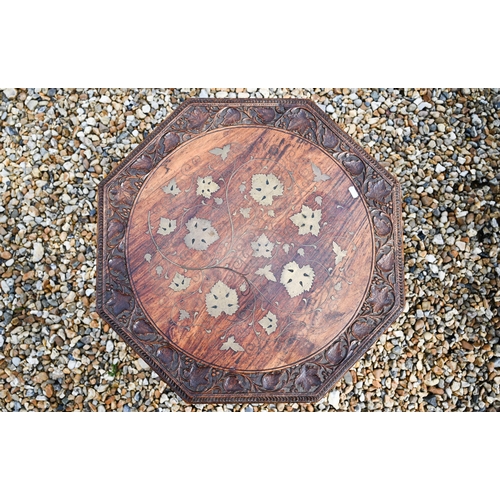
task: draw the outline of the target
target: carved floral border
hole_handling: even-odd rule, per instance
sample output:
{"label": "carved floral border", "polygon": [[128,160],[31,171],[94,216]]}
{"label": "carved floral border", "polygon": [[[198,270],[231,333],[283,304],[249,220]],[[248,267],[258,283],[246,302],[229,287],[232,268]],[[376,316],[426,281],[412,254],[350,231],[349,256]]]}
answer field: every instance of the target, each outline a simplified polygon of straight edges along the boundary
{"label": "carved floral border", "polygon": [[[399,183],[311,101],[294,99],[243,100],[217,99],[191,99],[184,102],[133,151],[99,186],[97,309],[101,316],[152,368],[173,389],[186,400],[192,402],[307,402],[319,400],[370,347],[400,314],[404,306],[404,286],[401,209],[401,195]],[[368,206],[375,235],[375,263],[370,291],[356,317],[345,331],[322,351],[300,364],[272,372],[239,373],[201,364],[175,348],[149,323],[134,297],[128,275],[125,256],[125,235],[130,212],[139,190],[150,171],[179,145],[202,133],[226,127],[246,125],[265,126],[288,130],[315,144],[342,165]]]}

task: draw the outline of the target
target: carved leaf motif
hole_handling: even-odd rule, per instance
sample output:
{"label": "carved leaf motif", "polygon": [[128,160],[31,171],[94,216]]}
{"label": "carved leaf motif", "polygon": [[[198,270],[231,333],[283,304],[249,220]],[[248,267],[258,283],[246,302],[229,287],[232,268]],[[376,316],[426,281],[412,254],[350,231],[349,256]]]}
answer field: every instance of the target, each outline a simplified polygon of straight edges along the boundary
{"label": "carved leaf motif", "polygon": [[313,125],[313,123],[309,117],[309,113],[308,113],[301,109],[290,121],[287,128],[290,131],[295,131],[304,136],[308,129],[310,129]]}
{"label": "carved leaf motif", "polygon": [[348,352],[348,345],[346,340],[343,336],[339,341],[335,342],[328,350],[326,353],[326,357],[332,364],[337,365],[341,363],[346,357]]}
{"label": "carved leaf motif", "polygon": [[150,263],[152,258],[151,254],[147,253],[146,255],[145,253],[144,259],[149,263]]}
{"label": "carved leaf motif", "polygon": [[252,178],[252,187],[250,194],[256,202],[263,206],[270,206],[273,202],[275,196],[281,196],[283,193],[283,183],[273,174],[255,174]]}
{"label": "carved leaf motif", "polygon": [[315,177],[314,177],[313,181],[316,182],[320,182],[328,180],[332,178],[327,174],[323,174],[320,168],[313,163],[311,163],[313,172]]}
{"label": "carved leaf motif", "polygon": [[159,265],[159,266],[156,267],[156,273],[158,276],[162,276],[161,275],[163,271],[163,267]]}
{"label": "carved leaf motif", "polygon": [[241,392],[245,390],[241,382],[237,376],[230,376],[225,379],[224,383],[224,387],[227,392]]}
{"label": "carved leaf motif", "polygon": [[334,241],[332,243],[333,247],[333,251],[336,256],[335,261],[335,265],[339,265],[346,256],[347,254],[347,250],[342,250],[340,246]]}
{"label": "carved leaf motif", "polygon": [[384,237],[388,235],[391,231],[392,227],[390,221],[387,216],[380,214],[382,215],[375,216],[374,218],[375,232],[380,236]]}
{"label": "carved leaf motif", "polygon": [[219,239],[219,236],[216,229],[212,225],[211,221],[194,217],[187,222],[186,226],[189,232],[184,239],[185,243],[188,248],[200,251],[204,251],[212,244]]}
{"label": "carved leaf motif", "polygon": [[311,289],[315,275],[314,271],[311,266],[307,265],[300,267],[294,260],[285,265],[283,269],[280,282],[284,285],[291,298],[298,296]]}
{"label": "carved leaf motif", "polygon": [[275,213],[274,210],[269,210],[268,212],[268,216],[273,217],[275,217]]}
{"label": "carved leaf motif", "polygon": [[362,340],[364,338],[373,331],[376,324],[372,319],[366,318],[361,318],[353,325],[352,329],[352,333],[358,340]]}
{"label": "carved leaf motif", "polygon": [[159,227],[157,231],[157,234],[164,235],[168,235],[175,231],[176,227],[176,220],[173,220],[166,218],[161,217]]}
{"label": "carved leaf motif", "polygon": [[197,365],[193,364],[190,370],[189,375],[189,384],[193,390],[198,391],[202,391],[208,386],[210,382],[209,378],[211,369],[208,367],[198,367]]}
{"label": "carved leaf motif", "polygon": [[174,195],[172,196],[177,196],[181,191],[178,187],[175,179],[172,179],[166,187],[165,185],[162,189],[164,193]]}
{"label": "carved leaf motif", "polygon": [[127,271],[125,261],[122,257],[114,256],[113,258],[109,260],[108,265],[111,273],[116,276],[117,275],[125,276],[127,275]]}
{"label": "carved leaf motif", "polygon": [[229,287],[221,281],[218,281],[211,289],[205,298],[207,311],[210,316],[217,318],[223,313],[229,315],[233,315],[238,309],[238,299],[237,292]]}
{"label": "carved leaf motif", "polygon": [[298,254],[302,256],[306,255],[305,254],[305,252],[303,248],[299,248],[297,251]]}
{"label": "carved leaf motif", "polygon": [[117,243],[122,237],[124,232],[125,227],[122,222],[117,219],[112,219],[108,225],[108,239],[109,243],[113,245]]}
{"label": "carved leaf motif", "polygon": [[317,196],[315,199],[316,203],[320,206],[322,205],[323,198],[321,196]]}
{"label": "carved leaf motif", "polygon": [[384,201],[387,195],[390,194],[391,190],[390,186],[382,179],[368,182],[368,189],[366,195],[367,198],[373,199],[380,202]]}
{"label": "carved leaf motif", "polygon": [[275,116],[275,112],[272,108],[258,107],[255,111],[257,115],[262,122],[267,123],[271,122],[274,118]]}
{"label": "carved leaf motif", "polygon": [[236,337],[232,336],[228,338],[228,340],[222,345],[223,346],[219,349],[224,351],[232,349],[235,352],[244,352],[244,348],[235,341],[235,338]]}
{"label": "carved leaf motif", "polygon": [[111,290],[111,298],[107,301],[107,305],[111,310],[116,317],[125,311],[131,310],[131,297],[127,295],[121,293],[115,290]]}
{"label": "carved leaf motif", "polygon": [[244,182],[239,186],[239,189],[240,193],[244,193],[246,189],[246,186]]}
{"label": "carved leaf motif", "polygon": [[283,249],[287,255],[290,249],[290,245],[289,244],[285,244],[283,245]]}
{"label": "carved leaf motif", "polygon": [[156,339],[156,335],[152,326],[146,321],[141,319],[135,322],[132,327],[133,332],[140,340],[148,342],[149,341],[153,341]]}
{"label": "carved leaf motif", "polygon": [[327,148],[335,148],[338,144],[339,141],[337,137],[330,129],[326,129],[323,138],[322,143],[323,141],[323,146]]}
{"label": "carved leaf motif", "polygon": [[278,322],[278,320],[275,314],[274,314],[270,311],[268,311],[267,315],[264,317],[259,321],[259,325],[263,328],[268,335],[269,335],[275,332],[277,328]]}
{"label": "carved leaf motif", "polygon": [[170,132],[164,136],[163,139],[163,154],[167,154],[179,144],[179,137],[178,135],[173,133],[174,132]]}
{"label": "carved leaf motif", "polygon": [[178,273],[176,273],[171,284],[168,287],[177,292],[185,290],[189,287],[191,280],[191,278],[190,278]]}
{"label": "carved leaf motif", "polygon": [[189,129],[197,130],[201,128],[205,123],[208,120],[209,114],[206,109],[207,108],[197,106],[186,116],[186,120],[188,124]]}
{"label": "carved leaf motif", "polygon": [[239,288],[241,292],[245,292],[247,290],[247,286],[246,282],[243,282],[240,286]]}
{"label": "carved leaf motif", "polygon": [[271,269],[271,265],[267,265],[262,268],[257,270],[255,273],[257,275],[263,276],[269,280],[270,281],[276,282],[276,278],[272,272]]}
{"label": "carved leaf motif", "polygon": [[197,195],[202,196],[208,199],[210,199],[213,193],[219,190],[220,186],[212,180],[212,176],[208,176],[203,178],[198,177],[197,182],[197,192],[196,190]]}
{"label": "carved leaf motif", "polygon": [[230,144],[226,145],[222,148],[216,148],[210,151],[211,154],[218,156],[220,156],[223,161],[225,161],[230,151]]}
{"label": "carved leaf motif", "polygon": [[313,387],[317,387],[321,384],[321,380],[318,374],[318,368],[305,365],[302,368],[300,373],[295,382],[295,386],[301,387],[304,392],[310,391]]}
{"label": "carved leaf motif", "polygon": [[167,366],[170,370],[174,370],[177,364],[178,359],[178,355],[175,351],[171,349],[166,346],[161,346],[157,351],[157,355],[163,364]]}
{"label": "carved leaf motif", "polygon": [[241,116],[240,112],[237,110],[233,108],[229,108],[226,113],[223,120],[223,125],[230,125],[236,123],[240,120]]}
{"label": "carved leaf motif", "polygon": [[269,390],[269,391],[278,389],[278,388],[281,384],[281,380],[282,374],[280,373],[266,373],[262,378],[262,385],[265,390]]}
{"label": "carved leaf motif", "polygon": [[395,298],[393,293],[391,289],[384,285],[373,285],[371,288],[371,296],[367,301],[372,307],[374,312],[378,313],[382,311],[387,308],[391,307],[394,303]]}
{"label": "carved leaf motif", "polygon": [[343,164],[351,174],[355,175],[359,175],[364,171],[365,167],[363,162],[358,156],[348,153],[343,159]]}
{"label": "carved leaf motif", "polygon": [[164,152],[162,153],[166,154],[172,150],[178,145],[180,141],[178,135],[174,133],[169,132],[164,136],[163,141]]}
{"label": "carved leaf motif", "polygon": [[115,206],[123,206],[127,207],[132,205],[132,195],[123,182],[121,185],[116,185],[110,190],[109,195],[110,193],[110,198]]}
{"label": "carved leaf motif", "polygon": [[309,207],[302,205],[301,212],[297,213],[290,217],[292,221],[299,229],[299,235],[305,235],[309,233],[318,236],[320,230],[320,226],[319,224],[321,220],[322,214],[321,209],[313,210]]}
{"label": "carved leaf motif", "polygon": [[223,199],[221,198],[216,197],[215,199],[214,197],[214,200],[217,205],[221,205],[223,203]]}
{"label": "carved leaf motif", "polygon": [[251,242],[251,246],[254,251],[253,254],[254,257],[259,257],[272,258],[272,251],[274,248],[274,244],[269,240],[265,234],[262,234],[255,242]]}
{"label": "carved leaf motif", "polygon": [[394,253],[393,249],[390,249],[390,251],[380,256],[380,253],[377,262],[378,267],[383,271],[387,272],[393,269],[394,263]]}
{"label": "carved leaf motif", "polygon": [[136,174],[143,175],[147,174],[150,170],[152,166],[152,164],[151,159],[147,156],[142,156],[136,160],[131,166],[130,169],[130,173],[136,175]]}

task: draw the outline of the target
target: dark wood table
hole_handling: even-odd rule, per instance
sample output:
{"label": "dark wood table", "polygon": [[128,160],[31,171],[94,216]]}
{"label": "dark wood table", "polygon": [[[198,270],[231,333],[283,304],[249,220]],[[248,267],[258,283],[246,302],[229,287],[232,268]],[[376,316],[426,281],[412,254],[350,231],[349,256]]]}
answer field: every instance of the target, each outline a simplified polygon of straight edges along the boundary
{"label": "dark wood table", "polygon": [[404,301],[400,190],[397,181],[343,132],[312,102],[301,100],[226,100],[196,99],[185,102],[99,185],[98,312],[147,363],[184,399],[194,402],[229,402],[312,401],[320,399],[390,325],[402,310]]}

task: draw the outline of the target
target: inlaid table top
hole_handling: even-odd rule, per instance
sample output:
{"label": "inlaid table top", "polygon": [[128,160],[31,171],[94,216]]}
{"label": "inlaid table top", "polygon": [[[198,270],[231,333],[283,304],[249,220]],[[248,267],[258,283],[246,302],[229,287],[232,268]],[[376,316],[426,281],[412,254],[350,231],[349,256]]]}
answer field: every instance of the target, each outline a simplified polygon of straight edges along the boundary
{"label": "inlaid table top", "polygon": [[235,100],[195,99],[186,101],[100,184],[99,196],[98,312],[122,337],[182,398],[194,402],[314,401],[320,399],[366,351],[402,311],[404,300],[400,190],[397,181],[331,121],[313,102],[305,100]]}

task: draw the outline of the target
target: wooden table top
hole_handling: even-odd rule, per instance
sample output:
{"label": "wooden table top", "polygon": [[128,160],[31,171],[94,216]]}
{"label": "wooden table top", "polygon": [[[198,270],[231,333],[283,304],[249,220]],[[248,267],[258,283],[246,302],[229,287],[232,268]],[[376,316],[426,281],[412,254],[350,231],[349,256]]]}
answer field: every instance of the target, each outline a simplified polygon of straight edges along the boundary
{"label": "wooden table top", "polygon": [[404,300],[400,193],[398,183],[311,102],[300,100],[188,100],[101,183],[99,201],[98,309],[102,317],[140,354],[164,380],[186,400],[195,402],[310,401],[319,400],[401,312]]}

